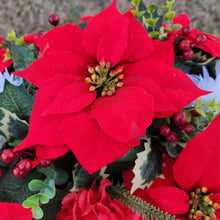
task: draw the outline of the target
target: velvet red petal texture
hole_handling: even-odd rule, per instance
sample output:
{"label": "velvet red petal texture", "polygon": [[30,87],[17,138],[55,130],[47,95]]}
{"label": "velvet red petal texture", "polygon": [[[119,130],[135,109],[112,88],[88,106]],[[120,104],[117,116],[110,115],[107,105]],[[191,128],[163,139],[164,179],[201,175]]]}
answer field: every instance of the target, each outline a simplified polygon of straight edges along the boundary
{"label": "velvet red petal texture", "polygon": [[124,18],[120,21],[120,22],[110,29],[101,37],[98,44],[97,53],[97,58],[99,62],[103,60],[110,62],[112,68],[113,67],[121,60],[121,59],[128,45],[128,20]]}
{"label": "velvet red petal texture", "polygon": [[160,61],[165,63],[167,65],[173,68],[175,59],[174,54],[174,33],[172,33],[167,41],[163,41],[153,40],[154,45],[155,49],[153,53],[150,57],[152,59],[160,60]]}
{"label": "velvet red petal texture", "polygon": [[153,97],[154,111],[154,115],[155,115],[159,112],[161,117],[166,117],[173,114],[178,111],[178,110],[174,104],[169,100],[166,94],[160,86],[151,78],[142,74],[137,74],[129,76],[128,76],[122,81],[126,84],[125,85],[130,87],[134,86],[144,88],[147,92],[149,94]]}
{"label": "velvet red petal texture", "polygon": [[154,50],[154,46],[153,41],[148,35],[145,29],[142,24],[138,21],[137,20],[129,10],[128,12],[123,15],[129,21],[128,32],[128,39],[127,48],[121,61],[122,62],[136,62],[139,60],[141,60],[150,56]]}
{"label": "velvet red petal texture", "polygon": [[90,85],[85,83],[86,82],[77,82],[71,81],[65,86],[60,86],[60,82],[62,82],[63,78],[57,76],[56,80],[49,80],[46,82],[45,89],[45,93],[46,97],[48,93],[46,90],[51,91],[50,87],[53,86],[53,87],[57,87],[57,93],[55,97],[51,101],[46,108],[42,114],[42,116],[54,114],[60,114],[62,115],[72,113],[80,110],[88,106],[96,99],[96,91],[91,92],[89,89]]}
{"label": "velvet red petal texture", "polygon": [[173,23],[176,24],[180,24],[183,26],[181,27],[188,26],[192,23],[191,22],[187,14],[180,14],[176,16],[175,16],[173,20]]}
{"label": "velvet red petal texture", "polygon": [[178,185],[182,188],[186,190],[191,190],[195,186],[206,186],[210,192],[220,192],[220,175],[218,171],[220,168],[219,158],[220,154],[220,138],[219,134],[220,130],[220,115],[218,115],[210,124],[206,129],[188,142],[186,148],[182,151],[177,160],[173,168],[174,177]]}
{"label": "velvet red petal texture", "polygon": [[40,87],[40,84],[45,81],[55,77],[60,74],[60,75],[73,76],[87,77],[88,73],[87,69],[87,65],[93,65],[93,63],[89,57],[83,56],[82,57],[73,53],[74,52],[64,51],[54,51],[54,52],[37,60],[33,63],[27,68],[21,71],[14,72],[13,75],[14,74],[21,77],[26,79],[38,87]]}
{"label": "velvet red petal texture", "polygon": [[[126,76],[134,75],[138,73],[138,74],[142,74],[150,78],[156,82],[161,88],[164,92],[172,104],[174,106],[179,110],[180,110],[187,105],[197,98],[201,96],[209,93],[198,88],[193,82],[185,73],[178,69],[172,68],[164,63],[154,59],[146,59],[133,64],[134,65],[129,65],[126,69]],[[153,117],[164,117],[164,112],[157,112]]]}
{"label": "velvet red petal texture", "polygon": [[107,135],[99,126],[95,119],[89,119],[90,108],[88,108],[73,114],[65,116],[63,120],[59,129],[65,141],[72,151],[78,160],[81,165],[90,173],[92,173],[98,170],[104,166],[111,163],[125,154],[131,148],[129,147],[137,146],[139,143],[138,139],[137,139],[123,143],[116,140]]}
{"label": "velvet red petal texture", "polygon": [[22,204],[14,203],[10,203],[0,202],[0,208],[1,212],[0,215],[0,220],[32,220],[32,214],[31,209],[27,209],[22,206]]}
{"label": "velvet red petal texture", "polygon": [[87,54],[91,57],[95,59],[97,56],[97,50],[99,42],[102,36],[108,32],[113,27],[119,23],[123,18],[122,14],[119,12],[116,6],[116,0],[113,0],[112,4],[89,21],[83,33],[82,42],[83,47]]}
{"label": "velvet red petal texture", "polygon": [[145,134],[146,127],[147,127],[151,124],[153,115],[153,101],[152,96],[147,93],[144,89],[137,87],[123,87],[118,89],[117,89],[116,93],[110,97],[102,97],[96,100],[92,105],[91,118],[96,119],[99,125],[103,131],[113,138],[119,141],[124,142],[135,139]]}
{"label": "velvet red petal texture", "polygon": [[83,30],[78,27],[77,25],[70,24],[66,24],[60,27],[55,27],[53,28],[49,31],[42,37],[36,39],[36,42],[40,50],[39,53],[42,56],[47,54],[54,50],[63,51],[75,51],[79,53],[83,52],[82,51],[82,46],[81,41]]}
{"label": "velvet red petal texture", "polygon": [[62,156],[68,152],[70,150],[68,146],[64,145],[37,145],[36,147],[36,151],[35,156],[36,154],[36,160],[33,161],[32,166],[34,167],[38,165],[42,160],[49,159],[53,159],[58,158]]}
{"label": "velvet red petal texture", "polygon": [[148,193],[151,198],[158,203],[159,206],[165,211],[170,213],[171,214],[183,214],[187,212],[188,212],[189,208],[189,202],[188,204],[189,197],[187,193],[183,190],[176,187],[170,186],[164,186],[160,187],[152,188],[148,189]]}

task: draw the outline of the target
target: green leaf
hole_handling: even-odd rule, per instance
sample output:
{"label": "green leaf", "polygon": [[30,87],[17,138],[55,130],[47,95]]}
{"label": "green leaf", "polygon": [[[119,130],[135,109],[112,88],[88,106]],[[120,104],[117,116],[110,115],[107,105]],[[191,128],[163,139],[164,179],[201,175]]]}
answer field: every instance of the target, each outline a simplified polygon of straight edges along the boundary
{"label": "green leaf", "polygon": [[37,205],[36,205],[31,209],[33,210],[31,210],[33,214],[33,218],[37,219],[41,219],[43,216],[43,210]]}
{"label": "green leaf", "polygon": [[8,145],[12,147],[15,147],[20,144],[22,140],[14,140],[13,142],[9,142]]}
{"label": "green leaf", "polygon": [[204,111],[205,110],[200,109],[202,108],[197,108],[196,110],[202,117],[206,118],[207,117]]}
{"label": "green leaf", "polygon": [[28,185],[29,189],[32,191],[39,191],[44,185],[43,181],[36,179],[32,180]]}
{"label": "green leaf", "polygon": [[[9,142],[10,140],[13,141],[19,139],[24,139],[28,132],[28,130],[29,126],[27,122],[18,118],[16,114],[12,113],[9,111],[5,109],[0,107],[0,133],[4,135],[7,139]],[[13,146],[13,145],[14,144],[10,145]]]}
{"label": "green leaf", "polygon": [[31,114],[34,102],[34,100],[27,92],[23,85],[17,86],[15,86],[6,81],[5,83],[4,92],[2,93],[0,93],[0,107],[4,108],[11,112],[16,114],[20,119],[29,120],[29,118]]}
{"label": "green leaf", "polygon": [[179,155],[183,148],[178,145],[174,146],[169,142],[166,142],[165,144],[166,150],[171,157],[175,158]]}
{"label": "green leaf", "polygon": [[37,178],[41,179],[42,175],[35,169],[26,174],[21,178],[15,178],[12,173],[14,166],[10,166],[6,167],[1,167],[2,172],[4,177],[0,178],[0,194],[1,202],[16,203],[22,203],[27,198],[33,194],[33,192],[29,190],[28,185],[28,184],[32,179]]}
{"label": "green leaf", "polygon": [[140,2],[140,0],[132,0],[131,4],[132,2],[132,6],[133,4],[135,7],[139,7],[138,6]]}
{"label": "green leaf", "polygon": [[[24,39],[22,36],[21,38],[20,38],[16,40],[16,44],[19,45],[23,46],[25,44]],[[32,45],[34,44],[29,44]]]}
{"label": "green leaf", "polygon": [[106,167],[105,167],[98,171],[90,175],[78,162],[75,166],[75,170],[73,172],[73,176],[74,186],[72,190],[71,188],[71,191],[76,192],[80,189],[82,188],[89,189],[93,182],[95,178],[100,177],[98,176],[103,176],[105,179],[109,175],[105,174]]}
{"label": "green leaf", "polygon": [[191,68],[191,66],[186,64],[184,60],[176,60],[175,58],[174,68],[180,69],[181,70],[186,73],[190,73],[189,72]]}
{"label": "green leaf", "polygon": [[216,98],[214,98],[209,105],[209,107],[213,109],[214,111],[219,112],[219,106],[216,104],[215,99]]}
{"label": "green leaf", "polygon": [[10,50],[12,53],[12,57],[14,61],[14,63],[13,65],[16,71],[18,71],[22,70],[26,68],[36,60],[36,56],[34,52],[29,49],[27,44],[21,45],[13,43],[14,42],[7,41],[8,46]]}
{"label": "green leaf", "polygon": [[135,160],[137,159],[137,153],[138,153],[144,150],[144,146],[142,144],[138,146],[130,148],[130,149],[127,154],[126,154],[122,157],[107,166],[106,173],[113,174],[118,174],[127,169],[133,165]]}
{"label": "green leaf", "polygon": [[153,14],[155,12],[156,6],[153,4],[151,4],[147,6],[148,11],[147,9],[148,13]]}
{"label": "green leaf", "polygon": [[173,20],[173,19],[175,16],[175,11],[170,11],[166,13],[165,16],[167,19],[172,20]]}
{"label": "green leaf", "polygon": [[180,24],[174,24],[173,27],[175,30],[176,31],[177,31],[182,28],[182,25]]}
{"label": "green leaf", "polygon": [[214,119],[215,115],[214,115],[213,111],[210,110],[208,113],[208,117],[209,121],[212,121]]}
{"label": "green leaf", "polygon": [[197,112],[197,108],[202,104],[202,98],[200,97],[197,101],[196,106],[195,104],[195,109]]}
{"label": "green leaf", "polygon": [[55,196],[56,192],[55,187],[55,183],[54,179],[50,179],[48,183],[47,182],[47,186],[45,183],[45,188],[41,190],[42,191],[40,192],[45,194],[51,199]]}
{"label": "green leaf", "polygon": [[157,31],[153,32],[149,32],[148,35],[153,39],[155,39],[159,37],[160,36],[160,32],[155,32]]}
{"label": "green leaf", "polygon": [[40,203],[43,204],[47,204],[48,203],[50,199],[49,198],[46,194],[41,193],[37,194],[40,196]]}
{"label": "green leaf", "polygon": [[144,142],[145,150],[137,154],[137,158],[135,162],[135,165],[132,171],[135,175],[132,181],[133,184],[131,190],[131,195],[136,189],[140,188],[144,189],[147,185],[149,187],[156,178],[162,176],[162,171],[161,169],[163,161],[162,160],[162,152],[154,147],[151,147],[151,139],[148,139],[148,142]]}
{"label": "green leaf", "polygon": [[56,171],[55,178],[55,183],[56,185],[60,185],[65,184],[68,180],[69,177],[67,172],[64,170],[59,168],[55,168],[55,173]]}
{"label": "green leaf", "polygon": [[6,40],[16,40],[16,34],[14,30],[11,31],[11,32],[7,34]]}
{"label": "green leaf", "polygon": [[23,207],[26,208],[30,208],[34,206],[35,204],[33,201],[29,200],[25,200],[22,204]]}
{"label": "green leaf", "polygon": [[5,55],[4,53],[5,58],[4,58],[3,62],[5,62],[11,59],[12,59],[10,52],[11,51],[7,48]]}

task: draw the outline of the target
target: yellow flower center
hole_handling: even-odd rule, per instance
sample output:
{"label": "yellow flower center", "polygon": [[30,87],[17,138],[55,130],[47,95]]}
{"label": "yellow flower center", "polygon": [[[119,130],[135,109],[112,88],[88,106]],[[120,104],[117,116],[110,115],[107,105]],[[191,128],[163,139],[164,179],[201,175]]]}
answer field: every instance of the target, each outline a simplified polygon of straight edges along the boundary
{"label": "yellow flower center", "polygon": [[116,88],[120,88],[125,84],[121,81],[124,77],[124,74],[122,74],[123,70],[123,66],[118,67],[114,69],[110,69],[110,63],[103,60],[99,63],[99,64],[94,67],[89,66],[88,69],[89,74],[90,72],[90,77],[85,77],[85,82],[91,84],[89,88],[90,91],[94,91],[96,90],[98,94],[96,95],[101,96],[111,96],[116,92]]}

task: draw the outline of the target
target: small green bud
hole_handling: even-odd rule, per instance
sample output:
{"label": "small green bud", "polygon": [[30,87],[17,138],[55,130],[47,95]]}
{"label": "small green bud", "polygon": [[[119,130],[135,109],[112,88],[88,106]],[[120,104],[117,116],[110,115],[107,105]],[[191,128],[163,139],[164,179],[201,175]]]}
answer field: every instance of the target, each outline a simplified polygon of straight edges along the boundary
{"label": "small green bud", "polygon": [[175,16],[175,11],[170,11],[166,13],[165,17],[170,20],[172,20]]}
{"label": "small green bud", "polygon": [[153,14],[155,12],[156,6],[153,4],[151,4],[147,6],[148,11],[147,9],[148,13]]}

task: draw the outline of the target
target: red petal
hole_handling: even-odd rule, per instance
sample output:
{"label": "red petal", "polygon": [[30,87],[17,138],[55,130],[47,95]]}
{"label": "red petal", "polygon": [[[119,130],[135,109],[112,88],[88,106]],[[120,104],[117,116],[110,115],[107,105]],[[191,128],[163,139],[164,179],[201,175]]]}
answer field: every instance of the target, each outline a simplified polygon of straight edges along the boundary
{"label": "red petal", "polygon": [[148,193],[151,198],[158,203],[158,204],[165,212],[169,212],[171,214],[183,214],[189,211],[189,202],[188,204],[189,197],[187,193],[183,190],[180,189],[176,187],[168,186],[163,186],[165,187],[160,187],[152,188],[148,189]]}
{"label": "red petal", "polygon": [[130,147],[138,145],[139,141],[138,140],[122,143],[113,139],[104,133],[99,127],[96,121],[92,119],[89,119],[90,110],[88,108],[79,112],[66,116],[61,125],[60,130],[65,141],[71,149],[77,158],[79,162],[90,174],[98,170],[108,164],[123,156],[130,148]]}
{"label": "red petal", "polygon": [[175,16],[173,20],[173,23],[176,24],[180,24],[184,27],[185,26],[189,26],[191,23],[189,18],[187,14],[180,14],[176,16]]}
{"label": "red petal", "polygon": [[146,58],[150,56],[154,50],[153,40],[149,37],[145,29],[141,23],[134,18],[133,14],[129,11],[123,15],[123,16],[129,20],[128,40],[128,44],[122,61],[120,62],[135,62],[142,59]]}
{"label": "red petal", "polygon": [[42,145],[37,145],[36,148],[36,152],[35,154],[37,159],[33,161],[33,167],[37,166],[42,160],[49,159],[53,159],[58,158],[62,156],[68,152],[70,150],[68,146],[62,145],[48,145],[50,146]]}
{"label": "red petal", "polygon": [[64,51],[74,51],[80,53],[82,53],[82,45],[81,41],[83,30],[78,27],[77,25],[67,24],[66,25],[59,27],[55,27],[49,31],[42,37],[38,38],[35,40],[40,50],[40,55],[45,55],[55,50]]}
{"label": "red petal", "polygon": [[59,52],[54,52],[47,56],[45,56],[37,60],[33,63],[27,68],[21,71],[16,72],[12,73],[16,75],[26,79],[38,87],[39,87],[41,83],[47,80],[53,78],[58,76],[55,74],[65,75],[68,77],[69,75],[74,76],[86,77],[88,73],[87,69],[87,65],[88,65],[92,64],[91,60],[87,57],[83,56],[81,57],[71,52],[65,51],[57,51]]}
{"label": "red petal", "polygon": [[144,135],[147,127],[151,124],[153,116],[153,101],[152,96],[147,93],[144,89],[136,87],[125,87],[117,89],[115,94],[110,97],[103,97],[99,98],[92,104],[92,108],[91,117],[96,119],[103,131],[113,138],[119,140],[117,141],[125,142],[129,140],[137,139],[139,137]]}
{"label": "red petal", "polygon": [[102,59],[111,63],[111,67],[114,67],[121,59],[128,45],[128,20],[123,18],[120,22],[110,29],[107,33],[102,36],[99,42],[97,52],[97,56],[99,63]]}
{"label": "red petal", "polygon": [[27,209],[22,206],[22,204],[14,203],[10,203],[0,202],[0,207],[1,211],[0,218],[2,220],[31,220],[32,218],[32,214],[31,209]]}
{"label": "red petal", "polygon": [[121,21],[123,18],[120,12],[117,10],[116,5],[116,0],[113,0],[113,3],[107,8],[97,15],[92,19],[90,21],[86,27],[84,31],[82,41],[83,39],[83,47],[84,49],[90,57],[95,58],[97,57],[97,50],[99,42],[102,36],[109,30]]}
{"label": "red petal", "polygon": [[[131,65],[126,70],[126,76],[138,74],[142,74],[145,76],[150,78],[158,84],[166,95],[174,107],[175,106],[178,110],[180,110],[200,96],[204,95],[209,93],[198,88],[188,76],[183,72],[178,69],[172,68],[162,62],[158,60],[150,59],[146,59]],[[154,117],[164,117],[164,112],[158,112]]]}
{"label": "red petal", "polygon": [[93,102],[96,98],[96,91],[93,92],[89,91],[89,89],[90,85],[85,83],[86,82],[71,82],[67,85],[63,87],[60,87],[60,83],[62,79],[62,78],[57,77],[54,84],[52,84],[52,80],[50,80],[51,84],[50,84],[48,80],[45,88],[44,93],[46,95],[48,94],[47,90],[49,91],[51,90],[50,86],[57,87],[57,94],[55,94],[55,97],[48,106],[42,114],[42,116],[54,114],[67,114],[75,112],[80,110],[86,107]]}
{"label": "red petal", "polygon": [[182,188],[186,190],[191,190],[195,186],[206,186],[210,192],[220,192],[220,175],[219,171],[220,167],[219,159],[220,155],[220,144],[219,146],[220,138],[219,134],[220,130],[220,115],[218,115],[210,124],[206,129],[188,142],[186,148],[182,151],[177,160],[174,166],[173,170],[175,179],[178,185]]}
{"label": "red petal", "polygon": [[159,60],[164,63],[171,67],[173,67],[174,63],[174,32],[173,32],[167,41],[163,42],[162,41],[154,40],[154,43],[155,49],[153,53],[150,58],[152,59]]}
{"label": "red petal", "polygon": [[129,76],[124,79],[124,81],[125,85],[130,87],[131,86],[141,87],[145,89],[153,98],[154,104],[154,117],[157,117],[158,112],[160,116],[163,117],[167,117],[173,114],[178,111],[176,107],[171,103],[166,94],[160,86],[152,79],[142,74],[137,74],[135,75]]}

